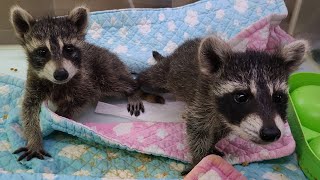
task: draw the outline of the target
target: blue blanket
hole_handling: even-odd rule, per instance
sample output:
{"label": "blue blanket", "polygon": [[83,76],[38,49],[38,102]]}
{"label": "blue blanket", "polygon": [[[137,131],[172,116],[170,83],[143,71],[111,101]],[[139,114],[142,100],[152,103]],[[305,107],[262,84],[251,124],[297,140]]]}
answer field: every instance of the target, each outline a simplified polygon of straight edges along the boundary
{"label": "blue blanket", "polygon": [[91,19],[87,36],[88,42],[107,48],[117,53],[126,64],[132,72],[138,73],[149,66],[155,63],[152,57],[151,51],[156,50],[162,54],[169,54],[180,44],[188,38],[200,37],[206,35],[214,33],[225,39],[233,37],[243,29],[251,25],[255,22],[272,14],[287,14],[286,6],[282,0],[268,0],[264,1],[258,0],[203,0],[195,3],[180,7],[163,9],[140,9],[118,10],[95,12],[91,13]]}

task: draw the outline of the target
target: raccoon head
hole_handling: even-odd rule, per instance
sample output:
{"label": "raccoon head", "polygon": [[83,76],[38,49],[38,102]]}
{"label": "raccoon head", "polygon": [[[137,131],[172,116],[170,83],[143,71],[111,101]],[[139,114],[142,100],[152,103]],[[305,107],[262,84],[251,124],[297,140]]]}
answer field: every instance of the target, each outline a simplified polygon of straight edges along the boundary
{"label": "raccoon head", "polygon": [[81,66],[81,52],[80,48],[85,36],[88,19],[88,9],[85,7],[78,7],[72,10],[67,16],[59,17],[47,17],[36,20],[25,10],[17,6],[13,6],[10,11],[10,19],[18,39],[26,52],[30,70],[35,73],[41,78],[43,78],[57,84],[62,84],[67,82],[78,73]]}
{"label": "raccoon head", "polygon": [[303,62],[303,57],[307,48],[307,42],[302,40],[295,41],[279,49],[278,51],[271,53],[249,50],[245,52],[233,52],[230,46],[222,40],[216,37],[209,37],[202,40],[199,50],[198,58],[201,72],[211,83],[209,87],[212,99],[215,103],[225,125],[238,135],[257,143],[267,143],[277,141],[284,133],[284,124],[286,121],[286,112],[288,100],[287,82],[290,73],[297,69],[299,65]]}

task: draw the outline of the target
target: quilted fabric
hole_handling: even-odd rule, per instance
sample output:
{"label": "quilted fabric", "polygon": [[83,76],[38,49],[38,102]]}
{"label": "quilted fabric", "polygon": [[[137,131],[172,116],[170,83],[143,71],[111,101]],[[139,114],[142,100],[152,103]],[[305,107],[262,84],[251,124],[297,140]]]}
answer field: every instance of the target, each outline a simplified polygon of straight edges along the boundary
{"label": "quilted fabric", "polygon": [[[28,178],[32,179],[36,178],[51,179],[55,179],[56,175],[61,174],[81,176],[90,176],[98,178],[104,177],[108,179],[113,177],[130,178],[175,178],[180,177],[180,172],[184,169],[184,164],[180,162],[164,158],[118,149],[116,145],[108,144],[102,142],[98,144],[93,141],[87,141],[59,132],[54,132],[44,138],[44,146],[54,158],[49,158],[43,161],[34,158],[32,161],[22,161],[21,163],[17,161],[17,155],[11,154],[17,148],[25,145],[25,141],[22,136],[22,132],[19,115],[20,107],[24,84],[23,80],[0,74],[0,180],[5,177],[18,178],[20,175],[23,180]],[[76,135],[83,134],[86,136],[92,136],[92,132],[88,131],[85,132],[81,127],[70,126],[69,133]],[[51,124],[55,122],[47,111],[43,110],[41,113],[42,120],[47,119],[51,119]],[[35,173],[35,176],[25,176],[21,174],[17,175],[11,173]],[[60,124],[63,127],[67,127],[68,121]],[[69,176],[59,176],[59,178],[69,178]],[[49,131],[43,130],[47,133],[52,132],[52,130]]]}
{"label": "quilted fabric", "polygon": [[[186,136],[185,123],[137,122],[130,122],[126,123],[85,123],[85,125],[102,136],[105,140],[118,143],[127,147],[143,153],[154,154],[187,162],[190,161],[190,157],[187,146]],[[221,150],[226,154],[225,159],[232,164],[237,164],[245,162],[249,162],[258,161],[277,158],[289,155],[295,150],[295,143],[289,128],[288,124],[286,124],[285,133],[282,138],[278,141],[269,145],[258,145],[238,137],[232,134],[217,143],[216,147]],[[65,131],[61,126],[58,130]]]}
{"label": "quilted fabric", "polygon": [[229,164],[220,157],[215,155],[209,155],[201,160],[197,165],[184,179],[186,180],[207,179],[219,179],[240,180],[246,180],[246,178],[239,172],[234,169],[234,167]]}
{"label": "quilted fabric", "polygon": [[180,44],[188,38],[198,37],[214,33],[226,39],[232,38],[242,30],[252,25],[252,23],[274,14],[285,15],[287,11],[283,0],[268,0],[264,1],[258,0],[203,0],[195,3],[180,7],[163,9],[140,9],[118,10],[95,12],[91,13],[89,28],[87,37],[87,41],[109,49],[118,54],[132,72],[138,73],[149,66],[155,63],[151,53],[152,50],[156,50],[165,55],[170,53]]}
{"label": "quilted fabric", "polygon": [[[185,167],[184,163],[166,158],[138,153],[125,150],[126,146],[116,146],[116,140],[110,141],[106,141],[91,130],[86,126],[74,122],[51,114],[44,106],[41,112],[42,127],[45,134],[51,134],[44,137],[44,147],[54,157],[43,160],[34,159],[30,161],[17,162],[18,156],[11,153],[15,150],[26,143],[23,138],[19,115],[20,107],[24,83],[22,80],[5,75],[0,75],[0,175],[0,179],[87,179],[104,178],[109,179],[114,177],[127,178],[181,178],[180,173]],[[262,175],[266,179],[277,179],[281,177],[287,177],[290,179],[305,179],[304,175],[298,167],[296,157],[290,156],[281,159],[257,163],[253,163],[246,167],[239,165],[234,166],[237,170],[249,178],[260,179]],[[114,132],[125,134],[127,130],[118,126]],[[68,135],[60,132],[52,132],[52,129],[67,132],[73,136]],[[51,128],[44,129],[44,125],[49,123]]]}

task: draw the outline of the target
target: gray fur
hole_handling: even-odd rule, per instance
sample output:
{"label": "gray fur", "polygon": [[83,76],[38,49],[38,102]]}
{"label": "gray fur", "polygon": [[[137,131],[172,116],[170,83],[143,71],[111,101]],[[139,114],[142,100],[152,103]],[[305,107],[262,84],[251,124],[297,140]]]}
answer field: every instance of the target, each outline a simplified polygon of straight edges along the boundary
{"label": "gray fur", "polygon": [[[139,75],[138,79],[141,86],[153,89],[160,89],[171,92],[179,99],[186,102],[187,106],[183,118],[186,122],[189,147],[192,157],[192,167],[196,165],[206,155],[212,154],[224,155],[213,147],[218,141],[232,131],[247,131],[241,134],[254,133],[251,127],[276,128],[281,121],[286,122],[286,85],[289,74],[294,70],[303,62],[302,58],[306,50],[304,41],[300,41],[292,43],[273,53],[269,53],[258,51],[233,52],[228,44],[219,38],[212,36],[213,37],[191,39],[185,42],[180,46],[171,54],[165,57],[154,51],[153,54],[157,60],[157,63]],[[237,105],[233,105],[225,100],[238,91],[248,91],[251,97],[249,107],[242,110],[247,112],[241,117],[233,117],[233,113],[241,113],[243,106]],[[259,117],[259,123],[242,130],[243,126],[249,124],[240,124],[248,118],[249,123],[256,121],[255,117]],[[275,92],[283,94],[283,101],[278,106],[273,100]],[[255,132],[254,136],[250,137],[252,141],[259,143],[265,143],[258,137],[260,132]],[[277,137],[269,141],[275,141]],[[235,110],[234,107],[240,107]],[[276,123],[274,119],[278,119]]]}
{"label": "gray fur", "polygon": [[[127,68],[114,53],[107,50],[85,42],[85,33],[88,22],[88,14],[89,10],[85,7],[78,7],[71,11],[68,16],[56,18],[48,17],[34,20],[28,12],[16,6],[11,8],[10,19],[19,40],[27,55],[28,65],[27,78],[25,91],[25,95],[22,107],[22,117],[25,136],[27,140],[27,146],[23,148],[18,149],[15,153],[27,151],[18,158],[20,160],[26,157],[28,161],[34,157],[42,159],[47,155],[42,146],[42,139],[39,121],[39,114],[42,101],[48,100],[58,107],[56,111],[58,115],[70,118],[76,113],[82,110],[86,105],[95,103],[104,96],[124,96],[128,98],[128,112],[137,116],[144,111],[142,102],[137,94],[138,86],[137,82],[132,77]],[[68,74],[68,78],[63,80],[56,79],[55,74],[57,70],[63,68]]]}

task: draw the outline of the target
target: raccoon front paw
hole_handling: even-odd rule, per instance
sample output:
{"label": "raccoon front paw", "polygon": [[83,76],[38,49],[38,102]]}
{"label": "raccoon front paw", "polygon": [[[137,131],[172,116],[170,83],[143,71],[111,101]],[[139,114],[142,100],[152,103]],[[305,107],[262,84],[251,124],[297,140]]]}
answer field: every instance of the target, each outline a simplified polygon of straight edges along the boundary
{"label": "raccoon front paw", "polygon": [[156,95],[155,96],[155,103],[161,104],[165,104],[165,100],[162,96]]}
{"label": "raccoon front paw", "polygon": [[140,110],[143,114],[145,110],[144,111],[144,106],[142,102],[143,101],[130,101],[127,106],[127,109],[131,116],[134,114],[136,117],[140,115]]}
{"label": "raccoon front paw", "polygon": [[43,160],[44,158],[44,156],[51,157],[51,155],[45,151],[42,147],[22,147],[13,152],[13,154],[17,154],[21,152],[23,152],[23,153],[18,159],[18,161],[20,161],[25,158],[26,158],[27,161],[31,160],[31,159],[36,157],[37,158]]}
{"label": "raccoon front paw", "polygon": [[181,176],[185,176],[194,168],[191,166],[186,167],[181,173]]}
{"label": "raccoon front paw", "polygon": [[69,118],[67,119],[72,119],[72,113],[70,112],[65,111],[67,110],[57,109],[59,110],[55,111],[56,114],[62,117]]}
{"label": "raccoon front paw", "polygon": [[214,154],[219,156],[222,157],[225,155],[224,153],[217,150],[217,149],[214,148],[210,150],[209,153],[210,154]]}

